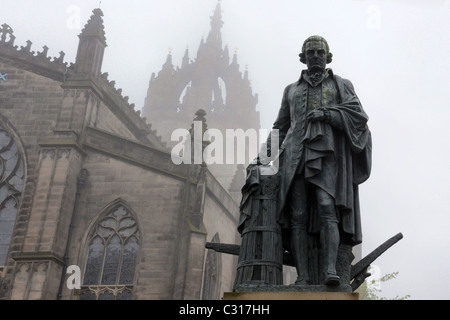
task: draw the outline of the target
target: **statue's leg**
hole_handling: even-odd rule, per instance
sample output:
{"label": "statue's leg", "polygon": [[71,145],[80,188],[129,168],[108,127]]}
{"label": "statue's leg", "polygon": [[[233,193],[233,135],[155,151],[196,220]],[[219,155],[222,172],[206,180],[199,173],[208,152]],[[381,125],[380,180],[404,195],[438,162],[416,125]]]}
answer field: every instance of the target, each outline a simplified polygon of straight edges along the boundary
{"label": "statue's leg", "polygon": [[323,254],[324,278],[324,283],[328,285],[340,285],[340,279],[336,272],[336,263],[339,245],[340,243],[340,238],[338,226],[338,222],[334,200],[328,193],[319,188],[316,188],[316,196],[320,220],[320,241]]}
{"label": "statue's leg", "polygon": [[302,285],[306,285],[310,284],[310,279],[308,269],[308,251],[307,214],[307,202],[305,180],[298,174],[294,179],[289,198],[288,203],[291,214],[291,250],[298,277],[295,284]]}

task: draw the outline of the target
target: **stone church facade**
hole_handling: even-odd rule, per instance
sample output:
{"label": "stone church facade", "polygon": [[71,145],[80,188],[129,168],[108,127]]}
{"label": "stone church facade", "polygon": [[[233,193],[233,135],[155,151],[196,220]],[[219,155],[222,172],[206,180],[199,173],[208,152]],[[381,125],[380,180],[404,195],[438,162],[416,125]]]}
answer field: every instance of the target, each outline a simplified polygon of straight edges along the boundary
{"label": "stone church facade", "polygon": [[[107,46],[101,10],[96,8],[79,36],[79,44],[75,64],[64,63],[64,52],[54,58],[47,57],[47,46],[40,52],[31,52],[31,43],[18,47],[11,27],[3,23],[0,32],[0,171],[0,299],[221,299],[223,292],[232,290],[236,261],[236,257],[205,250],[205,242],[238,243],[239,239],[236,229],[239,212],[237,197],[230,194],[228,187],[234,184],[236,191],[244,181],[236,176],[226,187],[205,164],[175,165],[171,159],[170,147],[160,136],[167,134],[154,126],[160,111],[150,112],[153,91],[150,87],[145,110],[147,121],[135,108],[101,69],[104,52]],[[175,124],[189,129],[198,107],[193,104],[180,105],[185,118]],[[233,70],[222,73],[227,86],[227,100],[233,102]],[[224,108],[216,81],[211,88],[217,91],[214,108]],[[177,85],[196,89],[196,81],[187,77]],[[209,127],[219,123],[219,112],[212,116],[206,115]],[[250,126],[259,125],[259,115],[254,113]],[[80,288],[70,286],[76,283],[77,271],[80,275]],[[254,107],[256,98],[246,92]],[[186,70],[196,66],[186,61]],[[153,78],[155,84],[162,75]],[[240,81],[248,81],[245,75]]]}

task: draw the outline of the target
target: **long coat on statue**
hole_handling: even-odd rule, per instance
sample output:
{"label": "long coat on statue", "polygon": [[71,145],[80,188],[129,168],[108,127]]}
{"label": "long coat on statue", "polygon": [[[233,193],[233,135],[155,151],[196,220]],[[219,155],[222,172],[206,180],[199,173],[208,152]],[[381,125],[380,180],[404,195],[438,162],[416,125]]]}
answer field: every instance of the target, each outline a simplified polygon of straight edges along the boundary
{"label": "long coat on statue", "polygon": [[[274,135],[278,133],[280,148],[280,155],[281,175],[278,213],[280,222],[283,228],[289,228],[290,219],[289,213],[284,210],[292,181],[300,165],[307,181],[327,191],[335,200],[338,216],[342,243],[353,245],[361,243],[362,239],[358,186],[369,178],[371,169],[371,134],[367,125],[368,119],[350,81],[333,74],[331,70],[328,70],[336,86],[339,97],[337,103],[327,106],[333,120],[340,116],[339,130],[331,123],[320,121],[310,123],[306,121],[308,101],[308,83],[302,79],[286,87],[284,93],[280,110],[266,145],[269,156]],[[310,233],[319,232],[318,215],[311,211],[310,220]]]}

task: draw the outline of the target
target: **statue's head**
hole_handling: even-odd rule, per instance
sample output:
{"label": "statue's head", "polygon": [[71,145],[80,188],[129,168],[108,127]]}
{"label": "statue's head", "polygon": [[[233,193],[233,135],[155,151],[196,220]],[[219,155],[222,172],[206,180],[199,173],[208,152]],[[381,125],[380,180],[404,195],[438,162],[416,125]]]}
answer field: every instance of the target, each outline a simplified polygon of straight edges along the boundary
{"label": "statue's head", "polygon": [[302,48],[302,52],[299,54],[301,62],[307,65],[309,71],[310,70],[317,69],[321,70],[325,70],[326,64],[331,63],[333,56],[329,49],[328,43],[323,37],[319,36],[312,36],[305,40]]}

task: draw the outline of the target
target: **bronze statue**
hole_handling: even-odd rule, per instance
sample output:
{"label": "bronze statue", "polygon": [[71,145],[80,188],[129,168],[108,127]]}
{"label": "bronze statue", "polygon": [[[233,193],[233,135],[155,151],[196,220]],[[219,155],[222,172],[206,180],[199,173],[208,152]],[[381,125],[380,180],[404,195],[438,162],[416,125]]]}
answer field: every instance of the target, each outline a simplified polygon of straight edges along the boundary
{"label": "bronze statue", "polygon": [[[272,134],[279,134],[280,176],[280,184],[278,200],[278,219],[284,235],[289,234],[289,241],[284,241],[284,246],[292,255],[298,276],[296,285],[318,284],[311,281],[311,255],[308,251],[314,235],[320,249],[321,263],[316,263],[314,267],[320,266],[320,280],[324,285],[336,286],[340,284],[340,279],[336,271],[336,261],[340,245],[354,246],[362,242],[361,223],[359,205],[358,186],[369,178],[371,167],[371,134],[367,125],[368,117],[365,113],[350,81],[337,76],[325,66],[333,60],[327,41],[319,36],[311,36],[304,42],[299,60],[307,65],[307,69],[302,72],[299,80],[287,86],[284,92],[281,106],[271,134],[266,143],[267,152],[260,153],[270,155]],[[259,163],[267,164],[260,154]]]}
{"label": "bronze statue", "polygon": [[[360,261],[352,265],[353,258],[352,247],[362,242],[358,187],[370,177],[372,144],[370,131],[367,125],[368,117],[362,107],[351,82],[336,75],[325,66],[333,60],[327,41],[319,36],[312,36],[305,40],[299,60],[307,65],[307,69],[302,71],[300,79],[286,87],[279,112],[273,128],[256,161],[248,166],[246,182],[242,189],[238,230],[241,235],[241,245],[208,243],[206,247],[215,251],[239,256],[233,292],[261,292],[265,291],[306,292],[354,292],[369,275],[367,271],[371,263],[403,237],[400,233],[385,242]],[[283,285],[283,265],[296,267],[298,278],[292,285]]]}

